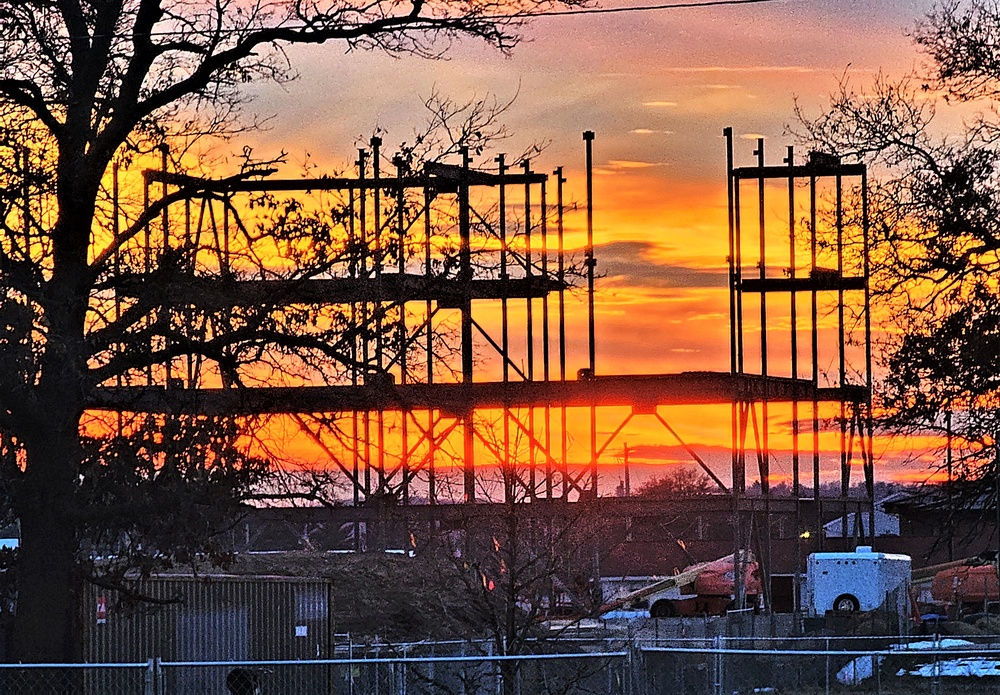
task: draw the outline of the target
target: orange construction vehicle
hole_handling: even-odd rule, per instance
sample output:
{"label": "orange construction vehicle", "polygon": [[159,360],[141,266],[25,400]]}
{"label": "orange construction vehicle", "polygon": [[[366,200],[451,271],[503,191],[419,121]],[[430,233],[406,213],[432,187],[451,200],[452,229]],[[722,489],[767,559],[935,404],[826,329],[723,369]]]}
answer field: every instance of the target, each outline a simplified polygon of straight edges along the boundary
{"label": "orange construction vehicle", "polygon": [[942,569],[934,575],[931,585],[931,596],[936,603],[942,604],[953,618],[963,614],[982,612],[1000,600],[1000,588],[996,563],[989,558],[977,557],[966,560],[961,564],[956,563]]}
{"label": "orange construction vehicle", "polygon": [[[709,615],[723,615],[731,606],[735,598],[735,579],[734,554],[716,560],[689,566],[678,574],[658,581],[602,606],[601,614],[623,607],[647,605],[651,617],[663,617]],[[759,565],[750,553],[746,553],[741,564],[744,577],[743,586],[747,605],[756,607],[762,588]]]}

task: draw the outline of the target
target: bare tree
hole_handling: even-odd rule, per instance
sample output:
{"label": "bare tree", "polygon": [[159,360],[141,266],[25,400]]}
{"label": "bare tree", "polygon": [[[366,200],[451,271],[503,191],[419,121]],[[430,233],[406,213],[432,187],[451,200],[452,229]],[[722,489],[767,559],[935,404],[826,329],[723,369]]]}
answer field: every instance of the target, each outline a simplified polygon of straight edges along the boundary
{"label": "bare tree", "polygon": [[702,472],[686,467],[678,467],[662,475],[647,481],[641,485],[635,494],[642,497],[650,497],[668,499],[679,496],[692,495],[699,496],[712,494],[718,489],[710,478]]}
{"label": "bare tree", "polygon": [[[250,308],[208,319],[201,339],[174,334],[168,312],[159,311],[155,293],[141,292],[116,316],[100,310],[110,290],[110,268],[136,238],[170,201],[197,192],[197,182],[145,210],[113,235],[108,176],[114,161],[140,158],[169,142],[183,148],[198,136],[228,136],[254,125],[241,119],[242,85],[253,80],[287,81],[295,76],[282,47],[294,43],[336,43],[346,48],[437,57],[461,36],[477,37],[503,51],[513,48],[524,16],[545,6],[578,2],[472,0],[460,4],[435,0],[349,2],[281,0],[182,2],[161,0],[37,0],[0,3],[0,205],[0,271],[3,275],[5,327],[0,346],[5,365],[0,392],[0,422],[10,463],[5,468],[12,507],[21,525],[18,604],[13,643],[18,659],[36,661],[77,660],[78,549],[88,512],[97,501],[80,494],[81,469],[88,457],[80,428],[90,390],[181,355],[193,354],[215,363],[228,380],[242,377],[239,367],[273,346],[285,352],[318,351],[335,360],[345,358],[317,335],[299,338]],[[135,267],[151,284],[182,271],[182,258],[165,252],[152,267]],[[262,173],[252,165],[237,177]]]}
{"label": "bare tree", "polygon": [[[894,81],[881,74],[864,90],[844,79],[825,113],[814,119],[797,107],[798,124],[791,129],[810,147],[867,162],[875,175],[870,197],[873,292],[888,311],[882,357],[886,375],[879,393],[885,427],[903,433],[932,433],[949,439],[949,447],[959,455],[952,463],[954,474],[972,484],[961,486],[979,502],[1000,499],[998,480],[1000,453],[1000,368],[995,347],[1000,321],[996,308],[1000,251],[1000,125],[995,104],[1000,92],[1000,50],[995,39],[1000,29],[1000,8],[995,1],[947,2],[934,8],[916,27],[912,36],[928,61],[922,71]],[[959,102],[967,119],[958,127],[944,125],[938,113]],[[861,253],[860,206],[846,228],[853,235],[854,253]]]}
{"label": "bare tree", "polygon": [[[468,648],[475,653],[515,657],[577,649],[575,642],[564,648],[557,639],[601,605],[598,561],[600,552],[609,546],[609,524],[585,503],[555,502],[550,517],[535,510],[542,504],[528,504],[527,466],[515,464],[512,460],[498,470],[496,484],[489,486],[502,496],[492,505],[493,513],[484,519],[470,518],[462,532],[434,539],[427,554],[434,557],[444,582],[455,589],[467,604],[467,617],[471,626],[480,626],[472,635],[486,639],[469,641]],[[546,665],[510,657],[484,669],[472,669],[465,673],[465,686],[492,684],[499,692],[580,693],[603,692],[607,682],[597,677],[609,664],[600,659]],[[427,692],[440,693],[452,692],[444,681],[423,675]],[[547,626],[545,620],[561,620],[562,627]]]}

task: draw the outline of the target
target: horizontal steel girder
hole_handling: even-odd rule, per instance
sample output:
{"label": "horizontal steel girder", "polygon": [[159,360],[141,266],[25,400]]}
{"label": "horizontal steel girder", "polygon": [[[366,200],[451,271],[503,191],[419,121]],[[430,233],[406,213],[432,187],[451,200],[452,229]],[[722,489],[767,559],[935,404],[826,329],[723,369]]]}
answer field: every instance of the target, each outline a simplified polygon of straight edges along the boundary
{"label": "horizontal steel girder", "polygon": [[738,180],[769,179],[845,177],[859,177],[865,175],[865,164],[807,164],[794,166],[754,166],[734,168],[731,175]]}
{"label": "horizontal steel girder", "polygon": [[359,190],[364,191],[379,189],[389,191],[426,188],[441,193],[455,193],[460,185],[487,187],[540,184],[547,180],[547,175],[538,173],[519,174],[511,172],[502,177],[496,174],[445,164],[428,164],[424,173],[405,176],[401,178],[391,177],[370,178],[358,177],[326,177],[315,179],[278,179],[264,178],[241,180],[215,180],[156,170],[146,170],[143,175],[147,184],[162,183],[188,188],[195,192],[231,193],[238,192],[271,192],[282,191],[295,192]]}
{"label": "horizontal steel girder", "polygon": [[156,278],[147,283],[139,276],[124,279],[117,287],[122,296],[141,296],[148,301],[165,306],[196,306],[207,310],[237,306],[286,306],[290,304],[330,304],[435,301],[442,307],[457,307],[463,299],[479,300],[541,298],[566,286],[553,279],[541,277],[498,279],[474,279],[468,282],[453,278],[442,278],[411,274],[386,273],[379,277],[288,280],[232,280],[213,278],[191,277],[165,283]]}
{"label": "horizontal steel girder", "polygon": [[[512,512],[512,507],[507,503],[487,502],[448,504],[400,504],[394,500],[378,499],[356,506],[277,508],[258,508],[247,512],[256,520],[287,521],[293,523],[341,523],[387,521],[431,521],[454,522],[508,517]],[[705,514],[732,515],[734,508],[733,496],[716,494],[696,496],[679,495],[667,498],[637,497],[600,497],[576,501],[556,499],[540,499],[518,503],[513,508],[514,512],[522,518],[577,520],[588,514],[601,518],[662,518],[666,516]],[[741,498],[738,505],[741,512],[760,512],[766,509],[776,515],[795,515],[800,512],[809,512],[803,516],[815,516],[816,498],[770,497]],[[818,503],[825,519],[839,518],[845,507],[851,512],[864,512],[870,508],[871,501],[861,498],[821,497]]]}
{"label": "horizontal steel girder", "polygon": [[613,376],[602,376],[571,381],[485,382],[466,384],[395,384],[383,377],[361,386],[267,387],[212,389],[165,388],[156,386],[98,388],[92,393],[87,405],[90,409],[129,412],[220,415],[426,410],[434,409],[458,415],[477,409],[535,407],[630,406],[643,413],[660,405],[715,404],[738,402],[781,402],[800,401],[863,402],[867,395],[864,387],[818,388],[808,380],[708,372],[686,372],[677,374]]}

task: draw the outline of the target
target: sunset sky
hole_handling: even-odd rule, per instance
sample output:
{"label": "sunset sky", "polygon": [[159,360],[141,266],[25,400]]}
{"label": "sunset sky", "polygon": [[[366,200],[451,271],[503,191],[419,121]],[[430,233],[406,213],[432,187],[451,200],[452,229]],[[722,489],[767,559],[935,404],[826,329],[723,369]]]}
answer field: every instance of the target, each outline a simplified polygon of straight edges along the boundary
{"label": "sunset sky", "polygon": [[[502,100],[518,97],[504,119],[515,137],[500,150],[517,154],[530,142],[550,142],[536,166],[542,172],[564,165],[572,197],[583,199],[583,130],[595,130],[595,231],[598,263],[597,360],[599,373],[659,373],[689,370],[728,370],[728,305],[725,291],[726,199],[724,126],[732,126],[737,136],[737,164],[749,164],[756,137],[766,137],[770,163],[778,164],[792,138],[785,133],[796,99],[809,112],[818,113],[837,80],[845,76],[862,83],[880,70],[895,76],[920,66],[920,57],[905,34],[932,5],[929,1],[780,0],[763,4],[535,19],[526,29],[524,41],[509,58],[471,41],[455,45],[441,62],[358,52],[345,54],[339,46],[296,47],[288,51],[301,79],[285,87],[257,87],[251,111],[274,116],[270,130],[252,137],[262,155],[286,149],[293,161],[306,154],[325,166],[346,165],[376,126],[384,130],[387,145],[405,140],[424,119],[421,103],[434,90],[460,101],[493,93]],[[685,439],[708,449],[729,446],[728,407],[719,422],[691,408],[667,415]],[[923,477],[926,458],[900,474],[899,456],[884,454],[878,477]],[[638,423],[627,441],[673,443],[656,425]],[[569,373],[586,365],[583,334],[577,333]],[[581,244],[582,216],[569,221],[571,243]],[[645,4],[632,0],[603,0],[601,8]],[[493,154],[473,166],[492,167]],[[904,445],[880,443],[881,450]]]}

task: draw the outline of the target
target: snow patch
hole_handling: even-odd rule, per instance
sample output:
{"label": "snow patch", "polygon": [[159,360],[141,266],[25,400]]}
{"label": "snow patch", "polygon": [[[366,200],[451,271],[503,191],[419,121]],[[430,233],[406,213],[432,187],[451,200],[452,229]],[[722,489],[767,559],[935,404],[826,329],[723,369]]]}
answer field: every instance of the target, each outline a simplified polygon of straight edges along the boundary
{"label": "snow patch", "polygon": [[[837,681],[844,685],[854,686],[873,676],[875,659],[873,655],[868,655],[856,658],[843,667],[836,675]],[[881,664],[882,657],[878,657],[879,664]]]}
{"label": "snow patch", "polygon": [[1000,662],[982,657],[965,657],[921,665],[913,670],[900,669],[896,675],[900,676],[907,675],[921,677],[932,677],[936,676],[953,677],[995,677],[1000,676]]}
{"label": "snow patch", "polygon": [[[976,657],[938,661],[938,675],[957,676],[1000,676],[1000,662]],[[838,671],[836,678],[841,685],[855,686],[872,677],[877,666],[881,666],[883,656],[866,655],[854,659]],[[890,651],[918,651],[940,649],[959,649],[976,647],[974,643],[966,640],[946,638],[935,641],[921,641],[890,646]],[[909,675],[924,677],[933,677],[935,664],[920,665],[915,671],[900,669],[896,676]]]}

